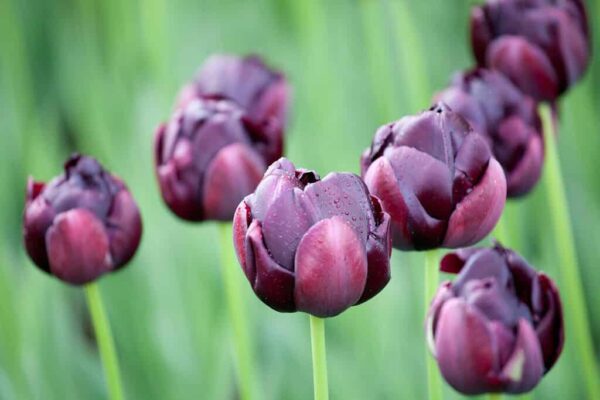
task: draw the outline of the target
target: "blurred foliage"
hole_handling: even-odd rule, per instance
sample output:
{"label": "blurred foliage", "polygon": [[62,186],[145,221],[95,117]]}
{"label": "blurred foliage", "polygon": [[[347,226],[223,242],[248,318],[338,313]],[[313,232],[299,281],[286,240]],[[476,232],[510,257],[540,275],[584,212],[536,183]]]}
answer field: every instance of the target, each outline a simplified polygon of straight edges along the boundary
{"label": "blurred foliage", "polygon": [[[62,284],[32,267],[23,250],[20,233],[25,184],[28,174],[45,181],[60,172],[62,161],[75,150],[96,156],[111,170],[125,179],[141,206],[145,227],[143,242],[135,260],[127,269],[100,281],[121,358],[126,393],[130,399],[234,399],[236,389],[218,259],[215,224],[190,225],[177,220],[161,203],[153,173],[152,144],[154,127],[169,116],[175,94],[205,58],[213,52],[258,53],[288,73],[294,88],[294,106],[286,153],[297,165],[316,169],[323,175],[332,170],[358,171],[358,158],[379,125],[428,106],[429,90],[441,90],[453,71],[473,64],[467,39],[469,0],[257,1],[207,0],[0,0],[0,180],[3,189],[0,199],[0,399],[101,399],[105,397],[101,367],[90,329],[82,291]],[[379,297],[326,322],[330,383],[333,399],[424,399],[425,381],[421,255],[393,253],[393,280]],[[596,345],[600,342],[598,243],[600,236],[600,115],[600,67],[596,59],[582,83],[561,103],[561,154]],[[308,320],[304,314],[281,315],[264,307],[246,285],[243,293],[252,322],[261,392],[264,399],[308,399],[312,392]],[[531,196],[508,207],[511,233],[509,244],[560,282],[548,222],[545,193],[541,184]],[[567,330],[567,353],[535,392],[535,398],[583,398]],[[600,23],[600,3],[588,0],[592,22]],[[596,29],[595,54],[600,52],[598,25]],[[445,398],[460,398],[448,386]]]}

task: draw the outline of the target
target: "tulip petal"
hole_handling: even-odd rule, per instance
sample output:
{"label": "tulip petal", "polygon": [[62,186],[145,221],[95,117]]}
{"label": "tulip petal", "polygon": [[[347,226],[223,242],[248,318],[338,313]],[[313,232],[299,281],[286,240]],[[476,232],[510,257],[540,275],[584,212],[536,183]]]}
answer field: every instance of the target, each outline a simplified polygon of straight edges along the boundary
{"label": "tulip petal", "polygon": [[546,308],[541,319],[536,327],[536,331],[540,344],[544,360],[545,372],[547,372],[552,368],[562,351],[564,343],[564,334],[563,323],[562,306],[557,287],[551,279],[541,272],[539,278],[541,289],[545,296]]}
{"label": "tulip petal", "polygon": [[528,321],[521,319],[518,325],[518,332],[513,352],[509,359],[502,370],[501,376],[505,383],[507,392],[515,394],[527,392],[534,388],[542,377],[544,370],[544,365],[538,340],[535,331]]}
{"label": "tulip petal", "polygon": [[284,312],[293,312],[297,310],[294,301],[294,273],[277,264],[269,254],[269,252],[265,246],[262,228],[259,222],[254,220],[248,229],[246,244],[246,267],[245,272],[256,295],[267,305],[277,311]]}
{"label": "tulip petal", "polygon": [[364,291],[358,303],[359,304],[370,299],[380,292],[387,284],[391,278],[390,263],[391,250],[392,250],[390,233],[391,225],[391,219],[389,215],[384,212],[383,219],[375,231],[370,233],[366,243],[368,267],[367,278]]}
{"label": "tulip petal", "polygon": [[113,268],[113,263],[110,252],[108,236],[103,225],[91,211],[79,208],[62,213],[57,216],[52,226],[47,231],[46,242],[51,272],[60,279],[75,285],[81,285],[92,281]]}
{"label": "tulip petal", "polygon": [[486,325],[487,319],[478,311],[468,306],[460,299],[452,298],[445,303],[439,313],[439,318],[435,332],[435,345],[438,363],[441,373],[451,386],[462,393],[471,395],[494,391],[499,389],[490,378],[493,374],[496,355],[492,343],[492,334]]}
{"label": "tulip petal", "polygon": [[234,143],[221,149],[209,165],[205,173],[203,193],[203,201],[205,216],[210,219],[225,221],[231,220],[237,206],[244,197],[254,191],[267,168],[259,155],[246,145],[241,143]]}
{"label": "tulip petal", "polygon": [[122,267],[132,258],[140,243],[142,232],[142,223],[140,214],[137,205],[128,190],[124,189],[115,194],[112,206],[107,219],[107,229],[110,240],[110,249],[115,269]]}
{"label": "tulip petal", "polygon": [[443,242],[443,246],[448,248],[465,247],[473,244],[484,238],[494,227],[499,219],[504,207],[506,199],[506,181],[503,170],[497,161],[492,158],[484,175],[471,192],[458,204],[449,221],[446,236]]}
{"label": "tulip petal", "polygon": [[371,194],[379,198],[384,210],[391,216],[392,224],[392,240],[394,248],[405,249],[412,249],[413,245],[408,223],[408,208],[401,192],[393,169],[389,161],[386,157],[380,157],[373,162],[368,168],[364,176],[364,180]]}
{"label": "tulip petal", "polygon": [[252,217],[250,209],[247,203],[247,201],[250,195],[239,203],[233,218],[233,239],[234,247],[239,262],[247,277],[251,281],[255,280],[253,274],[248,274],[246,264],[246,257],[245,244],[247,231],[249,226],[252,221]]}
{"label": "tulip petal", "polygon": [[430,350],[434,357],[437,357],[436,354],[434,333],[436,332],[437,328],[440,311],[445,302],[454,297],[452,290],[452,284],[449,280],[441,284],[436,293],[429,307],[426,319],[426,329],[427,343]]}
{"label": "tulip petal", "polygon": [[539,100],[551,100],[555,99],[559,92],[558,79],[550,61],[541,49],[519,36],[505,35],[493,41],[488,50],[487,55],[487,66],[498,70],[508,77],[520,88],[526,93]]}
{"label": "tulip petal", "polygon": [[524,195],[529,192],[538,181],[540,177],[544,158],[544,150],[541,136],[537,134],[531,134],[529,138],[528,142],[525,146],[525,152],[521,157],[520,161],[511,171],[507,171],[507,193],[508,197],[516,197]]}
{"label": "tulip petal", "polygon": [[24,244],[28,254],[37,266],[43,271],[48,272],[50,268],[47,253],[45,236],[47,230],[52,224],[55,214],[51,206],[41,194],[45,185],[40,182],[36,182],[29,178],[27,184],[26,203],[23,218],[23,228]]}
{"label": "tulip petal", "polygon": [[364,245],[353,229],[340,217],[336,216],[318,222],[307,232],[299,243],[295,258],[296,272],[296,284],[294,292],[294,297],[298,309],[319,317],[333,317],[358,302],[364,290],[367,278],[367,256]]}
{"label": "tulip petal", "polygon": [[479,66],[484,66],[486,58],[485,56],[487,48],[492,38],[492,34],[488,26],[485,13],[482,7],[475,7],[472,9],[470,22],[471,26],[471,43],[474,55]]}

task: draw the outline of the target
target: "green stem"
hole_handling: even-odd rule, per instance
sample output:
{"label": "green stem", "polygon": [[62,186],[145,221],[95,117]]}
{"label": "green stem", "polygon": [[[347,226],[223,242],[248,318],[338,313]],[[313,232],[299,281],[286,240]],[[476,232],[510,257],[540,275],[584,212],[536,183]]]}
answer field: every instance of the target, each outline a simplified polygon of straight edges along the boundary
{"label": "green stem", "polygon": [[224,223],[220,225],[222,260],[222,269],[227,305],[231,327],[233,332],[234,350],[236,360],[237,374],[239,389],[239,395],[242,400],[250,400],[254,398],[253,377],[253,357],[250,345],[250,333],[241,295],[242,290],[240,270],[235,259],[233,245],[232,231],[230,223]]}
{"label": "green stem", "polygon": [[90,283],[85,286],[85,291],[90,312],[94,328],[108,389],[109,397],[112,400],[120,400],[124,399],[120,375],[120,370],[113,339],[110,327],[103,304],[100,291],[97,283]]}
{"label": "green stem", "polygon": [[558,254],[558,263],[562,279],[563,299],[567,323],[572,333],[572,338],[570,342],[576,346],[578,365],[585,384],[588,399],[600,399],[600,374],[595,358],[595,353],[591,336],[587,310],[584,297],[584,291],[579,271],[571,222],[569,214],[565,189],[562,177],[552,114],[548,105],[540,105],[540,112],[542,117],[546,152],[545,178],[555,244]]}
{"label": "green stem", "polygon": [[502,396],[502,394],[500,393],[491,393],[487,395],[488,400],[501,400]]}
{"label": "green stem", "polygon": [[327,366],[324,323],[324,319],[323,319],[309,315],[310,321],[313,369],[314,393],[314,400],[325,400],[329,399],[328,388]]}
{"label": "green stem", "polygon": [[[439,268],[436,250],[432,250],[425,252],[425,300],[424,298],[425,316],[427,314],[430,304],[434,297],[438,288],[439,278]],[[434,357],[427,350],[426,359],[428,386],[429,400],[442,400],[442,388],[440,376]]]}

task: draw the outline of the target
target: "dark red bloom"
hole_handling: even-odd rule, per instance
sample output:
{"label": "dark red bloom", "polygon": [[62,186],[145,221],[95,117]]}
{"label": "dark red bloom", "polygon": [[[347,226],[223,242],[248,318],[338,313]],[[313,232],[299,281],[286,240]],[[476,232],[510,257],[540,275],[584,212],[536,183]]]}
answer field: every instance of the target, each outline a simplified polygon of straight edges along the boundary
{"label": "dark red bloom", "polygon": [[206,99],[197,97],[175,112],[167,125],[161,125],[156,133],[155,144],[155,163],[159,183],[164,200],[174,213],[184,219],[194,221],[209,219],[226,221],[231,219],[239,202],[256,187],[270,162],[274,161],[273,156],[282,150],[275,151],[269,137],[262,136],[261,132],[253,130],[246,124],[244,111],[231,101]]}
{"label": "dark red bloom", "polygon": [[582,0],[489,0],[484,4],[474,8],[471,15],[471,36],[473,51],[479,65],[500,70],[525,92],[538,100],[554,100],[580,79],[589,63],[591,48],[585,7]]}
{"label": "dark red bloom", "polygon": [[483,69],[476,69],[456,74],[450,87],[435,96],[436,101],[443,102],[469,122],[474,130],[485,135],[496,159],[501,163],[506,175],[508,197],[516,197],[528,193],[540,178],[544,157],[543,138],[541,121],[537,112],[537,104],[533,99],[524,94],[499,72]]}
{"label": "dark red bloom", "polygon": [[558,291],[553,281],[543,273],[537,271],[515,252],[497,245],[491,248],[465,249],[446,255],[441,261],[441,271],[458,274],[454,282],[443,283],[432,303],[428,317],[427,328],[430,347],[438,362],[442,375],[456,390],[469,395],[490,392],[524,393],[534,388],[545,373],[551,369],[561,353],[564,341],[564,335],[561,303]]}
{"label": "dark red bloom", "polygon": [[253,129],[267,136],[272,146],[272,151],[269,155],[272,161],[276,160],[281,156],[283,139],[282,132],[285,128],[290,98],[290,89],[284,75],[280,72],[269,68],[260,57],[253,55],[244,57],[223,54],[210,56],[202,66],[191,83],[185,86],[179,94],[179,107],[183,106],[198,96],[214,99],[227,99],[237,104],[244,112],[245,123]]}
{"label": "dark red bloom", "polygon": [[442,247],[454,248],[467,246],[478,242],[492,230],[499,218],[504,206],[506,197],[506,181],[501,167],[493,157],[484,137],[474,132],[466,121],[441,103],[416,116],[409,116],[379,128],[370,147],[364,153],[361,160],[362,175],[371,193],[379,198],[384,210],[391,215],[392,223],[392,234],[394,247],[406,250],[414,249],[421,250]]}
{"label": "dark red bloom", "polygon": [[365,185],[358,176],[348,173],[332,173],[321,180],[314,171],[298,169],[287,159],[283,158],[270,166],[255,193],[246,197],[237,208],[234,219],[234,242],[238,258],[254,292],[265,304],[278,311],[287,312],[302,311],[321,317],[335,316],[350,307],[369,299],[381,291],[390,279],[389,259],[391,254],[389,230],[389,216],[381,210],[379,201],[370,195]]}
{"label": "dark red bloom", "polygon": [[87,283],[96,279],[103,274],[121,268],[132,258],[140,242],[142,230],[142,225],[138,207],[123,182],[103,169],[95,159],[86,156],[74,155],[64,164],[65,172],[47,184],[40,182],[28,181],[23,227],[24,243],[29,256],[39,268],[66,282],[78,285]]}

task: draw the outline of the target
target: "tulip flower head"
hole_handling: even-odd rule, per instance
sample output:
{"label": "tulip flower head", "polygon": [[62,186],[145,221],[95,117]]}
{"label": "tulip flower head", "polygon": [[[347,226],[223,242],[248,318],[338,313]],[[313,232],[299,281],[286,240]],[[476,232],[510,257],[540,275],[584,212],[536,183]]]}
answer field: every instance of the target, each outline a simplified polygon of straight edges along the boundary
{"label": "tulip flower head", "polygon": [[234,219],[234,243],[238,259],[253,290],[262,301],[275,310],[285,312],[303,311],[319,317],[335,316],[348,308],[371,298],[381,291],[390,279],[389,259],[391,254],[391,242],[389,234],[390,218],[382,209],[378,199],[370,195],[365,185],[358,176],[348,173],[331,173],[321,180],[314,171],[298,169],[287,159],[283,158],[270,166],[254,193],[246,197],[237,208]]}
{"label": "tulip flower head", "polygon": [[468,121],[475,130],[485,136],[494,156],[500,163],[505,171],[508,197],[517,197],[528,193],[540,178],[544,156],[543,139],[541,121],[537,112],[537,103],[531,98],[524,94],[505,77],[496,71],[477,68],[472,70],[456,74],[450,87],[435,96],[435,100],[443,102]]}
{"label": "tulip flower head", "polygon": [[28,181],[23,225],[24,245],[31,259],[39,268],[70,284],[79,285],[91,282],[107,272],[113,272],[124,266],[133,256],[140,242],[142,230],[142,224],[137,205],[123,182],[103,169],[94,158],[73,154],[64,165],[64,173],[46,184],[41,182]]}
{"label": "tulip flower head", "polygon": [[558,291],[553,281],[543,273],[536,271],[522,258],[514,252],[497,244],[491,248],[464,249],[447,255],[442,259],[441,268],[443,272],[459,274],[453,282],[446,282],[441,285],[433,301],[428,315],[427,330],[430,348],[436,358],[442,374],[448,383],[458,391],[471,395],[489,392],[524,393],[534,388],[540,380],[554,365],[562,351],[564,335],[561,303]]}
{"label": "tulip flower head", "polygon": [[582,77],[589,63],[590,49],[589,31],[585,7],[583,0],[489,0],[482,5],[474,8],[471,15],[471,38],[473,51],[479,65],[499,70],[508,77],[526,93],[540,101],[553,101]]}
{"label": "tulip flower head", "polygon": [[361,161],[361,167],[364,180],[371,193],[380,199],[383,209],[391,215],[393,246],[405,250],[423,250],[441,247],[457,248],[474,244],[484,237],[493,229],[503,210],[506,198],[506,180],[501,166],[493,157],[484,137],[474,132],[465,120],[442,103],[418,115],[405,117],[395,122],[380,127],[376,133],[371,147],[364,151]]}
{"label": "tulip flower head", "polygon": [[236,207],[243,198],[254,190],[275,154],[279,155],[281,150],[278,145],[260,132],[250,128],[246,123],[244,110],[231,101],[208,99],[196,97],[174,113],[168,124],[159,126],[155,140],[155,165],[160,188],[163,198],[172,211],[181,218],[192,221],[199,221],[209,219],[226,221],[231,219]]}

